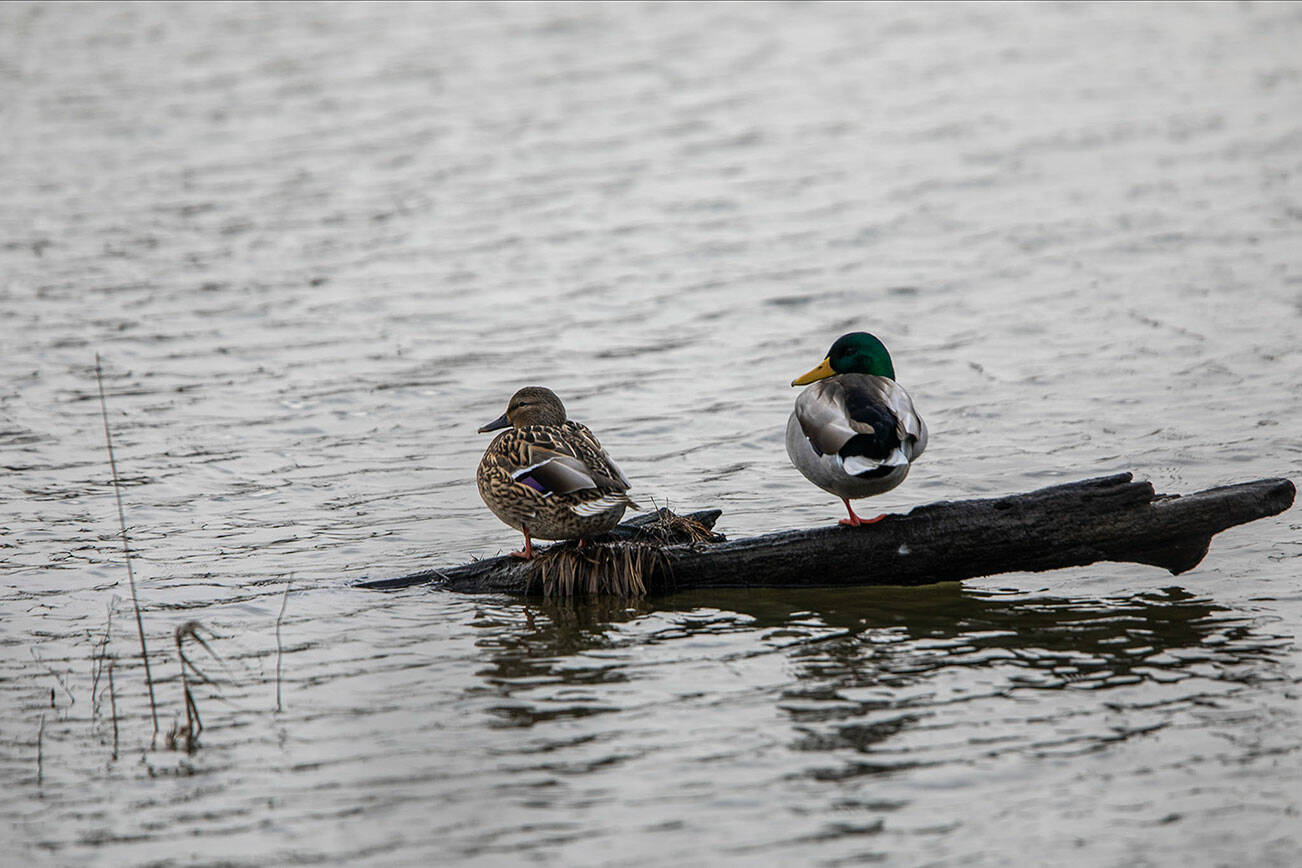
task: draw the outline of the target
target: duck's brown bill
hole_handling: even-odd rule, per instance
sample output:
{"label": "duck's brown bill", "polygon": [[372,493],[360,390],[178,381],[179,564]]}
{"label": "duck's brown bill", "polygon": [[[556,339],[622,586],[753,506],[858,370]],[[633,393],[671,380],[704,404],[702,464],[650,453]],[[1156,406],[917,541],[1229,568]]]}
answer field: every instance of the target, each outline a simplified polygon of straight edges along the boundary
{"label": "duck's brown bill", "polygon": [[831,367],[830,358],[825,358],[819,366],[792,381],[791,386],[806,385],[813,382],[836,375],[836,371]]}
{"label": "duck's brown bill", "polygon": [[508,419],[505,413],[491,422],[479,428],[477,433],[485,433],[496,430],[510,427],[511,423]]}

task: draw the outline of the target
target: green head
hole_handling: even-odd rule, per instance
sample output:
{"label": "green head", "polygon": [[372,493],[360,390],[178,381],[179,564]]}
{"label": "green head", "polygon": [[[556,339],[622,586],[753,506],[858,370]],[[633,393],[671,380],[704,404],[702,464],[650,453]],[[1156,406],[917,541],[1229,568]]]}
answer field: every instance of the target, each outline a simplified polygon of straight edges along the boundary
{"label": "green head", "polygon": [[837,374],[856,373],[880,376],[894,380],[895,374],[889,353],[880,340],[873,335],[865,332],[855,332],[844,335],[836,340],[830,348],[825,359],[819,366],[793,381],[792,386],[805,385]]}

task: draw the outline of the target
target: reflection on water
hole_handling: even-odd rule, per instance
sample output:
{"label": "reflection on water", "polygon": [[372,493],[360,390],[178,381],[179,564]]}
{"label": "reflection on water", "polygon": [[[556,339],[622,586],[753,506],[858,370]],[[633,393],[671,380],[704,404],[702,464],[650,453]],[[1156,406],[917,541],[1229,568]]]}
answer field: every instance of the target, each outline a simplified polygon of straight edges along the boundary
{"label": "reflection on water", "polygon": [[[1213,676],[1218,682],[1250,684],[1268,678],[1288,637],[1266,633],[1252,621],[1178,587],[1121,598],[1069,598],[988,593],[946,584],[923,589],[887,588],[813,591],[709,592],[650,602],[633,600],[553,601],[480,611],[475,623],[486,635],[475,644],[486,652],[491,665],[478,672],[488,690],[513,702],[500,708],[510,726],[527,727],[559,718],[620,710],[581,698],[558,704],[557,697],[573,686],[635,681],[644,662],[627,658],[632,649],[669,643],[693,646],[697,640],[739,634],[755,637],[757,649],[741,655],[783,655],[796,681],[777,696],[778,706],[801,728],[894,712],[890,724],[832,726],[830,738],[812,734],[798,743],[801,750],[871,747],[859,733],[883,740],[927,716],[936,706],[997,697],[1016,698],[1022,690],[1102,690],[1147,684],[1144,706],[1159,706],[1169,694],[1189,702],[1188,693],[1170,687],[1191,678]],[[956,680],[966,685],[951,692],[936,684]],[[1116,712],[1125,702],[1099,699]],[[710,609],[694,605],[699,598],[709,599]]]}
{"label": "reflection on water", "polygon": [[[928,588],[696,593],[658,601],[564,601],[522,604],[479,603],[475,619],[482,662],[466,695],[482,702],[493,725],[515,734],[496,761],[547,776],[559,787],[552,796],[536,792],[530,804],[543,814],[572,807],[573,790],[561,782],[583,778],[586,803],[608,796],[635,775],[656,799],[672,798],[702,813],[688,828],[713,822],[726,852],[739,856],[795,852],[815,841],[832,857],[851,853],[865,835],[924,826],[933,786],[958,786],[978,769],[995,780],[987,803],[966,808],[970,821],[950,824],[949,833],[988,848],[975,831],[983,817],[1026,797],[1016,790],[1024,763],[1086,757],[1133,742],[1151,755],[1200,714],[1227,715],[1244,723],[1259,717],[1240,695],[1283,678],[1290,637],[1181,587],[1116,597],[1031,595],[974,590],[948,584]],[[767,805],[779,790],[795,788],[807,801],[780,809],[762,834],[750,833],[715,798],[695,799],[702,779],[682,773],[688,756],[739,792],[735,798]],[[1170,814],[1131,780],[1134,820],[1156,823]],[[1117,780],[1137,774],[1113,763],[1106,774]],[[674,777],[654,769],[657,757],[678,770]],[[1220,809],[1214,800],[1191,800],[1196,810]],[[896,843],[870,848],[878,857],[895,852]],[[731,764],[749,754],[747,773]],[[685,724],[678,739],[665,736]]]}

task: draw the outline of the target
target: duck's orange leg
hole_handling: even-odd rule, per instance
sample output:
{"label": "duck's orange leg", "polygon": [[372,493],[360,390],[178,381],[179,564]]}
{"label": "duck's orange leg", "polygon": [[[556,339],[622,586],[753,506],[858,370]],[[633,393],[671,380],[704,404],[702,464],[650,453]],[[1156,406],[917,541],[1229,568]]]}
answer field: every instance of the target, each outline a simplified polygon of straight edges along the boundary
{"label": "duck's orange leg", "polygon": [[870,519],[865,519],[858,516],[852,509],[849,499],[843,498],[846,507],[849,514],[849,518],[840,520],[838,523],[843,526],[856,527],[863,525],[876,523],[887,516],[882,514]]}
{"label": "duck's orange leg", "polygon": [[525,541],[525,545],[523,550],[509,553],[510,556],[528,560],[534,558],[534,553],[531,542],[531,538],[527,526],[521,526]]}

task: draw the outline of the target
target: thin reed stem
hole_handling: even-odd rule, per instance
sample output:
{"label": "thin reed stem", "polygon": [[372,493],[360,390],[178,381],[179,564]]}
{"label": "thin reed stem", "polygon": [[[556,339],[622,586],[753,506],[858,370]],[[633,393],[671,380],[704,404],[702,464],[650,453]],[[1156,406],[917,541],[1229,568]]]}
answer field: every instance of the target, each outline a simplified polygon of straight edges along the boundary
{"label": "thin reed stem", "polygon": [[110,659],[108,663],[108,676],[112,718],[113,730],[113,750],[112,759],[117,760],[119,752],[118,748],[119,738],[115,688],[113,673],[114,671],[114,660]]}
{"label": "thin reed stem", "polygon": [[103,638],[96,644],[92,662],[92,683],[91,687],[92,705],[92,719],[99,719],[101,699],[98,690],[98,686],[108,660],[107,647],[110,638],[113,607],[111,603],[107,610],[107,619],[106,628]]}
{"label": "thin reed stem", "polygon": [[38,764],[37,773],[37,783],[40,784],[43,778],[43,736],[46,720],[45,715],[42,715],[38,732],[37,757]]}
{"label": "thin reed stem", "polygon": [[[75,705],[75,697],[68,685],[65,677],[60,675],[42,659],[34,647],[29,649],[29,652],[35,661],[45,669],[69,698],[69,706]],[[55,698],[55,693],[52,687],[51,692],[51,708],[56,707]],[[68,675],[71,675],[70,670]]]}
{"label": "thin reed stem", "polygon": [[153,726],[153,738],[151,745],[156,741],[159,731],[156,702],[143,624],[130,556],[124,511],[112,443],[99,354],[95,353],[96,374],[106,442],[120,523],[123,547],[140,642],[150,703]]}
{"label": "thin reed stem", "polygon": [[275,633],[277,645],[276,684],[276,712],[282,712],[282,667],[283,649],[281,639],[281,626],[286,609],[288,596],[293,582],[287,582],[282,599],[282,604],[275,625]]}

